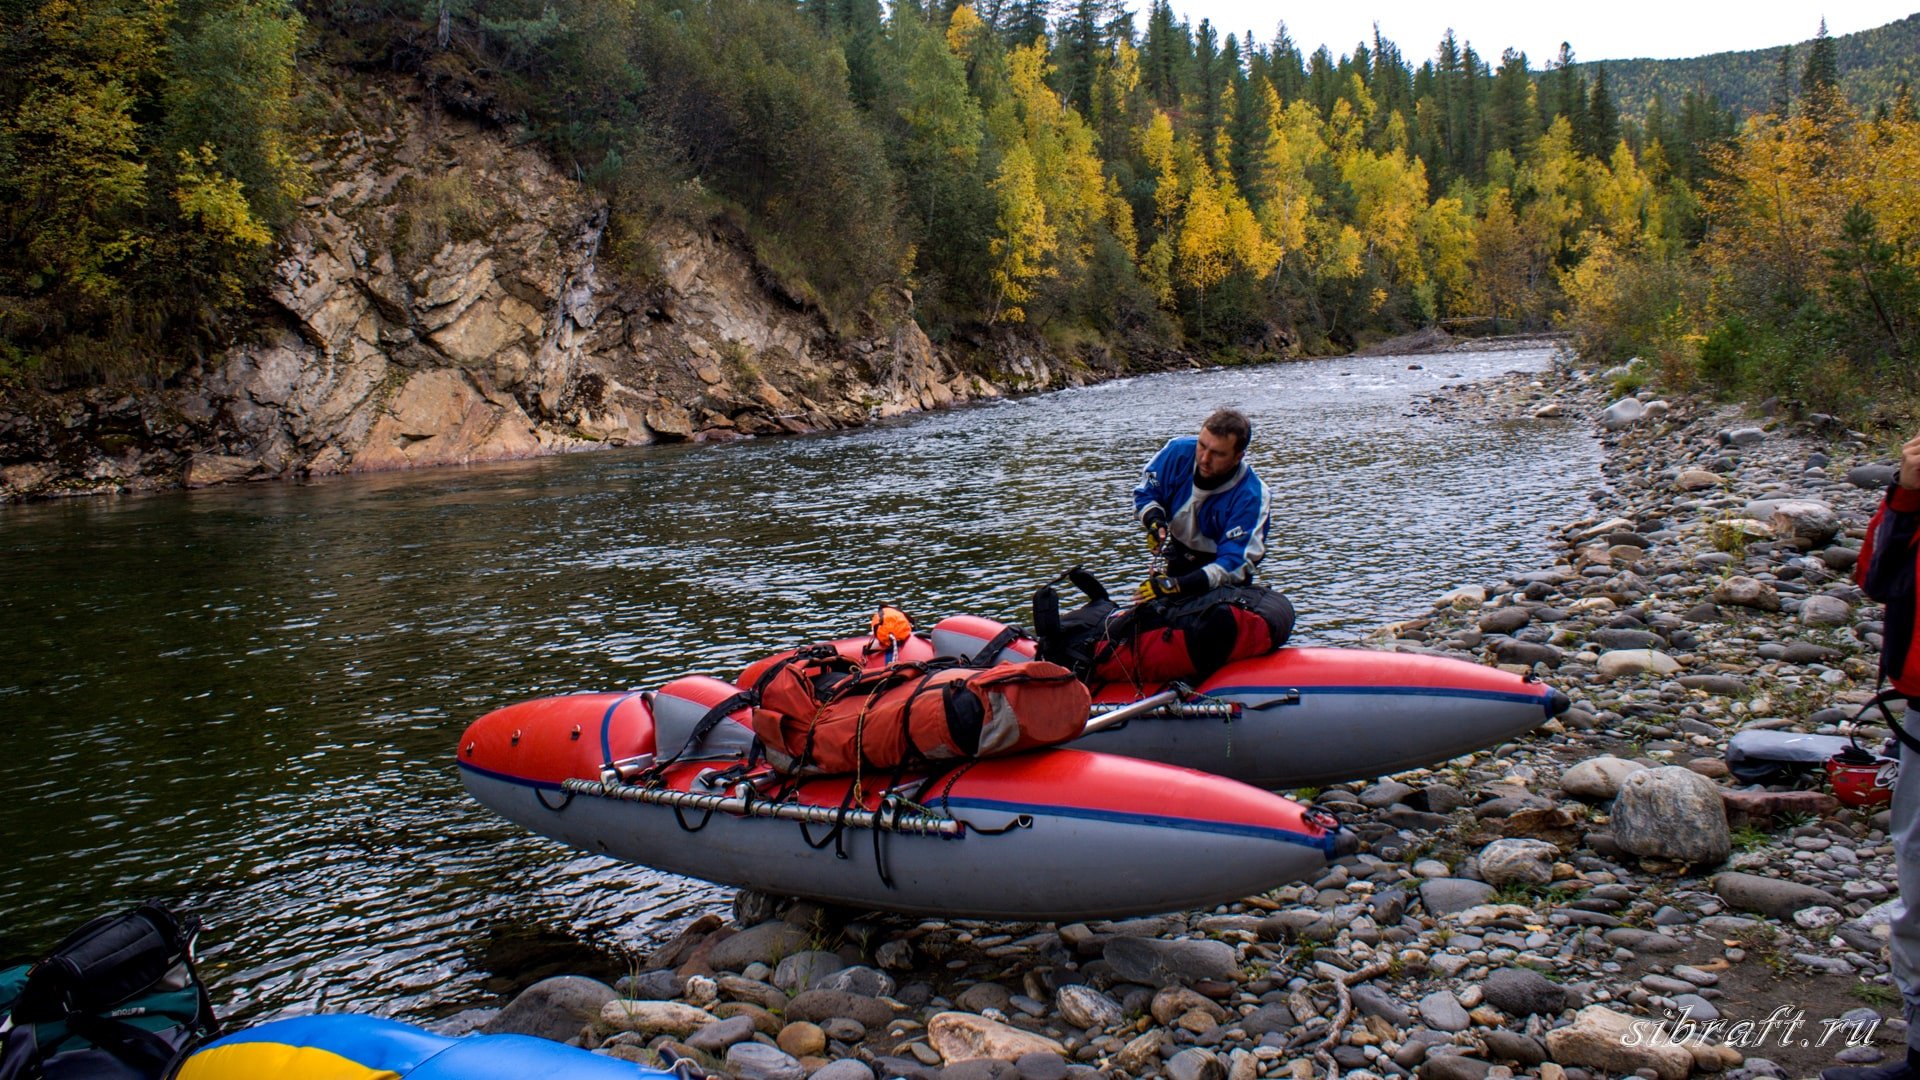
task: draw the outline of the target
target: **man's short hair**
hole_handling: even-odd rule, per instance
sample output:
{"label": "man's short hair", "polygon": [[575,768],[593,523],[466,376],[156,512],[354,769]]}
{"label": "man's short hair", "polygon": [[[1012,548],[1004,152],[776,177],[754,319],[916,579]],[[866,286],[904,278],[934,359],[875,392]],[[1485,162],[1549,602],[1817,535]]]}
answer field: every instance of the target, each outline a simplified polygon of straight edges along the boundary
{"label": "man's short hair", "polygon": [[1202,426],[1206,430],[1218,436],[1231,437],[1236,440],[1236,451],[1244,451],[1250,442],[1251,434],[1251,425],[1249,419],[1241,412],[1228,408],[1221,408],[1207,417]]}

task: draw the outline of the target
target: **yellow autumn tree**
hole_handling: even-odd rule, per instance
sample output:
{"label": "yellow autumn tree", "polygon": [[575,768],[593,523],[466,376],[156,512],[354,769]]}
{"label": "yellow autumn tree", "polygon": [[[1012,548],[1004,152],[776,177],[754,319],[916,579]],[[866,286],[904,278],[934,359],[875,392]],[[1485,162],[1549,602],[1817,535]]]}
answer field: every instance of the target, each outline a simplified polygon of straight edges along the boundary
{"label": "yellow autumn tree", "polygon": [[1491,319],[1494,332],[1499,334],[1503,315],[1509,320],[1508,328],[1530,308],[1533,284],[1530,274],[1530,244],[1512,208],[1510,196],[1504,188],[1495,187],[1488,196],[1485,213],[1475,230],[1471,263],[1476,291]]}
{"label": "yellow autumn tree", "polygon": [[1824,271],[1822,253],[1835,245],[1848,208],[1874,200],[1875,171],[1861,159],[1862,140],[1843,104],[1814,116],[1757,116],[1748,120],[1734,143],[1713,155],[1718,176],[1706,185],[1705,201],[1717,225],[1702,252],[1712,266],[1743,290],[1784,296],[1808,292]]}
{"label": "yellow autumn tree", "polygon": [[1621,140],[1614,149],[1606,169],[1596,169],[1592,189],[1592,212],[1595,227],[1601,230],[1618,247],[1632,246],[1641,239],[1649,224],[1658,222],[1654,188],[1640,168],[1625,140]]}
{"label": "yellow autumn tree", "polygon": [[971,65],[977,57],[977,52],[989,31],[971,5],[962,3],[955,8],[949,20],[946,38],[949,49],[965,63]]}
{"label": "yellow autumn tree", "polygon": [[1353,194],[1354,226],[1369,250],[1381,260],[1388,282],[1414,288],[1424,280],[1425,272],[1420,258],[1416,223],[1427,207],[1427,185],[1424,163],[1397,150],[1385,154],[1351,146],[1338,153],[1339,174]]}
{"label": "yellow autumn tree", "polygon": [[1008,55],[1008,94],[991,112],[987,128],[997,143],[1005,147],[1023,146],[1029,156],[1034,197],[1040,202],[1050,235],[1048,275],[1077,274],[1091,256],[1098,229],[1112,231],[1130,260],[1134,255],[1133,232],[1121,198],[1116,184],[1105,172],[1095,147],[1094,134],[1077,112],[1064,104],[1047,80],[1052,72],[1043,43],[1014,48]]}
{"label": "yellow autumn tree", "polygon": [[1516,175],[1513,194],[1519,231],[1525,239],[1530,262],[1528,279],[1535,284],[1548,278],[1555,261],[1577,235],[1583,210],[1578,199],[1584,165],[1574,145],[1571,125],[1565,116],[1557,117],[1536,143],[1526,162]]}
{"label": "yellow autumn tree", "polygon": [[1475,305],[1473,262],[1475,251],[1475,232],[1473,219],[1459,198],[1444,195],[1417,216],[1414,227],[1425,269],[1426,286],[1422,296],[1425,317],[1432,318],[1461,314],[1472,310]]}
{"label": "yellow autumn tree", "polygon": [[1154,196],[1154,240],[1142,259],[1141,272],[1162,307],[1172,308],[1174,300],[1173,276],[1177,227],[1184,202],[1180,173],[1176,165],[1176,139],[1170,118],[1164,112],[1156,110],[1140,136],[1141,154],[1155,179]]}
{"label": "yellow autumn tree", "polygon": [[1312,172],[1325,164],[1330,153],[1322,134],[1320,117],[1310,103],[1299,99],[1283,107],[1270,83],[1263,85],[1268,127],[1265,149],[1257,165],[1255,187],[1268,193],[1266,201],[1257,209],[1258,219],[1267,238],[1283,254],[1299,252],[1304,260],[1309,244],[1309,231],[1321,223],[1322,200],[1313,183]]}
{"label": "yellow autumn tree", "polygon": [[1057,234],[1039,194],[1034,159],[1024,142],[1017,142],[1004,152],[998,173],[991,186],[997,205],[997,235],[989,244],[994,263],[991,277],[995,290],[995,305],[988,321],[1022,322],[1027,317],[1024,306],[1033,296],[1034,283],[1057,272],[1050,264],[1058,243]]}

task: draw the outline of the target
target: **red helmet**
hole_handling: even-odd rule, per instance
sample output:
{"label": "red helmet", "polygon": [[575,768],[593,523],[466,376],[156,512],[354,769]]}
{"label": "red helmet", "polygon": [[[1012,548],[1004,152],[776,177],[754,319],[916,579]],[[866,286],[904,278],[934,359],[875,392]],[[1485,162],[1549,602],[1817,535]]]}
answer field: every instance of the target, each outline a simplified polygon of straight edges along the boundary
{"label": "red helmet", "polygon": [[1877,807],[1889,804],[1892,796],[1892,788],[1898,777],[1899,763],[1895,758],[1877,756],[1855,747],[1849,747],[1828,760],[1826,767],[1830,785],[1835,796],[1844,804],[1856,807]]}

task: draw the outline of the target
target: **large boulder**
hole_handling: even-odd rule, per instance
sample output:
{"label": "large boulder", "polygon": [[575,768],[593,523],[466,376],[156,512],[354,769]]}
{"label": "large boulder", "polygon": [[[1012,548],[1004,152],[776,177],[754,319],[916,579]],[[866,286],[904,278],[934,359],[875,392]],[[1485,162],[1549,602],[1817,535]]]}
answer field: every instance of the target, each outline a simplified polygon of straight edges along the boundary
{"label": "large boulder", "polygon": [[1483,882],[1459,878],[1437,878],[1423,882],[1419,887],[1420,898],[1428,913],[1437,917],[1457,913],[1489,902],[1495,894],[1495,888]]}
{"label": "large boulder", "polygon": [[1777,592],[1772,585],[1744,575],[1737,575],[1728,578],[1717,585],[1713,593],[1713,601],[1718,604],[1745,607],[1768,611],[1780,611],[1780,600]]}
{"label": "large boulder", "polygon": [[1201,1047],[1191,1047],[1179,1052],[1167,1062],[1166,1071],[1169,1080],[1226,1080],[1227,1074],[1226,1068],[1212,1051]]}
{"label": "large boulder", "polygon": [[1627,778],[1638,772],[1646,771],[1646,766],[1609,755],[1603,755],[1577,763],[1563,772],[1560,786],[1568,796],[1595,801],[1606,801],[1614,798]]}
{"label": "large boulder", "polygon": [[1497,887],[1519,884],[1545,885],[1552,881],[1552,865],[1561,853],[1554,844],[1535,839],[1501,839],[1486,845],[1478,855],[1480,877]]}
{"label": "large boulder", "polygon": [[724,1055],[728,1048],[738,1043],[751,1039],[756,1029],[755,1017],[742,1015],[728,1018],[695,1031],[686,1040],[686,1044],[696,1050],[717,1056]]}
{"label": "large boulder", "polygon": [[1600,676],[1607,678],[1622,678],[1641,674],[1670,675],[1682,670],[1680,663],[1668,654],[1651,649],[1618,649],[1602,654],[1596,666]]}
{"label": "large boulder", "polygon": [[1846,473],[1846,482],[1856,487],[1871,490],[1878,490],[1886,488],[1896,480],[1898,475],[1898,466],[1891,464],[1870,464],[1857,466]]}
{"label": "large boulder", "polygon": [[541,980],[526,989],[480,1029],[483,1034],[509,1033],[533,1036],[563,1042],[577,1035],[582,1027],[598,1018],[604,1005],[618,997],[614,989],[597,980],[578,975],[565,975]]}
{"label": "large boulder", "polygon": [[1453,993],[1444,989],[1432,992],[1421,999],[1417,1006],[1420,1017],[1428,1025],[1439,1031],[1454,1032],[1465,1031],[1471,1024],[1471,1019],[1467,1011]]}
{"label": "large boulder", "polygon": [[947,1065],[966,1060],[985,1058],[1012,1062],[1026,1054],[1039,1053],[1066,1054],[1065,1047],[1055,1040],[1031,1033],[973,1014],[957,1012],[945,1012],[936,1015],[927,1023],[928,1042]]}
{"label": "large boulder", "polygon": [[1529,642],[1506,638],[1493,641],[1491,647],[1496,658],[1501,662],[1528,665],[1543,664],[1550,668],[1557,668],[1565,658],[1564,651],[1550,644]]}
{"label": "large boulder", "polygon": [[796,993],[820,985],[825,978],[845,968],[847,964],[835,953],[819,950],[803,950],[779,959],[772,980],[773,985],[789,993]]}
{"label": "large boulder", "polygon": [[1103,957],[1124,980],[1153,986],[1209,980],[1232,980],[1239,974],[1239,964],[1234,948],[1222,942],[1207,940],[1164,940],[1148,938],[1117,937],[1106,944]]}
{"label": "large boulder", "polygon": [[1846,601],[1834,596],[1814,595],[1804,599],[1798,618],[1803,625],[1814,627],[1837,627],[1846,625],[1852,621],[1852,608]]}
{"label": "large boulder", "polygon": [[1615,840],[1621,849],[1638,856],[1711,866],[1724,860],[1731,853],[1731,838],[1720,788],[1701,775],[1683,767],[1667,766],[1633,774],[1625,779],[1613,804],[1611,822]]}
{"label": "large boulder", "polygon": [[754,1042],[741,1042],[728,1047],[725,1058],[726,1069],[740,1080],[804,1080],[807,1074],[798,1060],[776,1047]]}
{"label": "large boulder", "polygon": [[1738,872],[1716,874],[1712,882],[1714,892],[1732,909],[1761,913],[1778,919],[1790,919],[1796,911],[1813,907],[1844,907],[1839,900],[1820,889],[1790,881]]}
{"label": "large boulder", "polygon": [[1478,621],[1478,627],[1484,634],[1510,634],[1527,626],[1531,620],[1531,613],[1523,607],[1512,606],[1492,610],[1481,616]]}
{"label": "large boulder", "polygon": [[1556,1015],[1572,1004],[1568,989],[1529,968],[1513,967],[1493,972],[1482,985],[1484,1000],[1509,1016]]}
{"label": "large boulder", "polygon": [[769,921],[739,932],[716,944],[708,955],[707,962],[714,970],[738,972],[755,963],[772,964],[805,948],[811,937],[809,930],[781,921]]}
{"label": "large boulder", "polygon": [[1056,1007],[1062,1016],[1075,1027],[1086,1029],[1105,1029],[1121,1021],[1125,1015],[1121,1006],[1111,998],[1090,986],[1069,983],[1060,987],[1056,993]]}
{"label": "large boulder", "polygon": [[1722,792],[1730,826],[1736,828],[1747,826],[1771,827],[1777,818],[1789,815],[1825,816],[1836,811],[1841,805],[1834,796],[1819,792],[1797,791],[1727,790]]}
{"label": "large boulder", "polygon": [[815,989],[796,994],[788,1003],[785,1013],[787,1021],[806,1021],[818,1023],[840,1018],[855,1020],[869,1028],[883,1027],[894,1018],[894,1010],[888,1003],[879,999],[843,991]]}
{"label": "large boulder", "polygon": [[717,1022],[719,1018],[703,1010],[682,1003],[667,1001],[643,1001],[628,999],[616,999],[606,1002],[600,1013],[601,1022],[612,1028],[647,1035],[667,1034],[677,1038],[684,1038],[701,1028]]}
{"label": "large boulder", "polygon": [[1653,1040],[1645,1037],[1645,1022],[1595,1004],[1580,1010],[1573,1024],[1547,1032],[1547,1046],[1552,1059],[1558,1064],[1590,1067],[1610,1074],[1631,1075],[1643,1069],[1652,1069],[1660,1080],[1685,1080],[1694,1069],[1694,1056],[1683,1046],[1664,1040]]}
{"label": "large boulder", "polygon": [[1842,523],[1832,508],[1821,502],[1810,500],[1785,500],[1774,507],[1770,520],[1776,538],[1793,540],[1808,548],[1824,547],[1832,541],[1842,528]]}
{"label": "large boulder", "polygon": [[1626,429],[1641,420],[1646,414],[1646,406],[1636,398],[1626,397],[1613,402],[1604,409],[1598,420],[1599,426],[1609,431],[1617,431]]}

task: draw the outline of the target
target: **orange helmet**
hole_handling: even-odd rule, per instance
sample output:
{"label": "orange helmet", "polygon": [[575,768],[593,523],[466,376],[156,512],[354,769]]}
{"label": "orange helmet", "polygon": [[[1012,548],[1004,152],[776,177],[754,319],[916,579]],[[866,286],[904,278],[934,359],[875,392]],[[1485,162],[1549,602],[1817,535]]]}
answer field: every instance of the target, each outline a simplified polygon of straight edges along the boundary
{"label": "orange helmet", "polygon": [[908,615],[897,607],[882,605],[870,619],[870,632],[875,644],[882,649],[892,649],[904,644],[913,634],[913,625]]}

